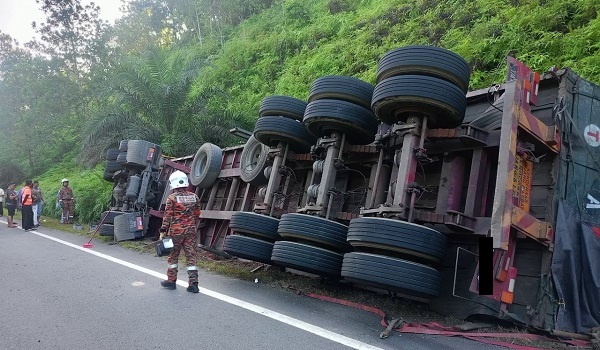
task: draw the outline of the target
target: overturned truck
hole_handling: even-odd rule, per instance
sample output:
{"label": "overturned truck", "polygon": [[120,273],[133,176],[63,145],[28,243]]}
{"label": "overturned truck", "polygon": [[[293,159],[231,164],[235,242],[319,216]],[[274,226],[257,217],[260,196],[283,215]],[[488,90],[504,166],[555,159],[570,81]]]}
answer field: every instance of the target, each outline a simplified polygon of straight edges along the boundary
{"label": "overturned truck", "polygon": [[160,180],[160,170],[163,160],[161,146],[142,140],[121,140],[118,149],[108,149],[106,156],[106,164],[103,178],[113,183],[110,201],[109,210],[102,213],[100,220],[99,234],[103,236],[112,236],[117,241],[129,240],[143,237],[151,228],[149,211],[159,209],[163,195],[167,187],[167,181]]}
{"label": "overturned truck", "polygon": [[[351,77],[321,76],[311,84],[307,102],[286,96],[269,96],[262,101],[254,132],[233,131],[248,140],[244,146],[224,148],[205,143],[194,156],[163,160],[155,182],[164,181],[175,168],[189,174],[193,188],[202,200],[202,224],[197,233],[203,248],[224,251],[231,255],[327,277],[346,280],[360,287],[379,290],[426,302],[437,312],[462,318],[477,315],[491,316],[543,329],[583,333],[600,324],[600,165],[596,159],[600,142],[600,88],[567,69],[539,74],[509,56],[506,82],[481,90],[467,92],[470,70],[466,60],[445,49],[423,46],[407,46],[390,51],[380,59],[375,86]],[[155,236],[164,208],[165,190],[160,204],[146,210],[148,236]]]}

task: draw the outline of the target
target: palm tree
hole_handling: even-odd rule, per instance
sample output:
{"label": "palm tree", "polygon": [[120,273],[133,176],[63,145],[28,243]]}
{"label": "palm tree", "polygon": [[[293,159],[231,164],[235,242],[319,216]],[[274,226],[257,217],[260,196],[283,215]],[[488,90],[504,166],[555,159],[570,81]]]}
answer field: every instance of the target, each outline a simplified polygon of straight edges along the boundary
{"label": "palm tree", "polygon": [[161,144],[165,153],[174,156],[180,156],[192,153],[204,142],[221,143],[230,141],[227,131],[243,119],[233,113],[223,112],[216,114],[205,108],[203,99],[199,97],[191,100],[189,96],[192,84],[206,62],[174,50],[156,50],[144,58],[133,58],[119,65],[113,77],[109,82],[107,98],[111,107],[104,109],[91,120],[84,132],[83,149],[81,153],[83,162],[89,164],[96,164],[101,158],[105,149],[117,144],[122,139],[142,139]]}

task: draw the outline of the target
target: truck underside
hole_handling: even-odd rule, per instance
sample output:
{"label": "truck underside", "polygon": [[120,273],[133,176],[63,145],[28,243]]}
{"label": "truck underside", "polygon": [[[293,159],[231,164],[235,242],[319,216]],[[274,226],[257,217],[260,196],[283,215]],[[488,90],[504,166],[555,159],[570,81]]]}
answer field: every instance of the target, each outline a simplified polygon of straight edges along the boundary
{"label": "truck underside", "polygon": [[[174,159],[163,158],[161,163],[137,161],[138,173],[113,176],[119,198],[130,198],[134,203],[125,207],[115,199],[112,209],[122,214],[134,211],[144,218],[144,236],[156,237],[168,191],[164,191],[166,180],[175,169],[185,171],[202,202],[202,223],[198,230],[199,240],[205,249],[224,251],[235,256],[332,278],[344,278],[360,287],[375,289],[428,303],[434,311],[463,319],[477,315],[489,316],[543,329],[585,333],[600,324],[600,230],[594,227],[599,223],[600,195],[599,165],[595,159],[600,140],[600,89],[567,69],[539,75],[509,56],[506,82],[467,94],[462,63],[452,55],[447,65],[436,63],[437,48],[406,47],[381,58],[376,87],[350,77],[328,76],[314,81],[307,103],[280,95],[264,99],[254,132],[233,131],[248,140],[245,145],[222,149],[205,143],[195,155]],[[128,192],[131,176],[136,174],[140,190]],[[426,63],[415,66],[405,65],[409,54]],[[151,193],[151,199],[163,195],[145,207],[143,193]],[[115,221],[115,235],[129,240],[130,235],[118,234]]]}

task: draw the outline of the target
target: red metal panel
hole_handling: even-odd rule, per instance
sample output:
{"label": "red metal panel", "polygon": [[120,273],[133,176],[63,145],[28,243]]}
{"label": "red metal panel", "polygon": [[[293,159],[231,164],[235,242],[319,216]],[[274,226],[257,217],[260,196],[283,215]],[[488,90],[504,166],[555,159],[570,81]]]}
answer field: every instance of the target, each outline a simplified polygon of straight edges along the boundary
{"label": "red metal panel", "polygon": [[239,177],[241,173],[241,169],[239,167],[237,168],[229,169],[225,169],[221,170],[218,176],[219,178],[232,177]]}
{"label": "red metal panel", "polygon": [[553,229],[551,224],[537,219],[527,212],[517,207],[513,207],[512,226],[516,229],[530,237],[545,242],[552,242],[554,237]]}
{"label": "red metal panel", "polygon": [[164,214],[164,212],[163,211],[159,211],[152,209],[150,209],[149,212],[150,215],[157,217],[163,218]]}
{"label": "red metal panel", "polygon": [[447,210],[460,211],[460,206],[462,198],[463,186],[465,170],[465,161],[464,157],[460,156],[456,156],[452,161],[451,172],[451,178],[449,181],[449,188],[447,200]]}
{"label": "red metal panel", "polygon": [[488,176],[485,176],[488,161],[487,152],[483,149],[475,149],[473,153],[472,159],[465,205],[465,215],[473,217],[482,215],[482,198],[486,197],[483,190],[487,181]]}
{"label": "red metal panel", "polygon": [[164,164],[174,169],[182,171],[187,174],[188,174],[191,172],[191,168],[183,164],[175,162],[171,160],[166,160]]}
{"label": "red metal panel", "polygon": [[516,83],[508,86],[507,94],[514,90],[514,97],[507,97],[505,101],[505,107],[503,116],[502,129],[498,161],[498,167],[496,179],[496,188],[493,207],[492,217],[491,234],[494,239],[494,248],[499,248],[504,250],[508,250],[508,242],[510,233],[512,201],[513,195],[513,182],[515,171],[515,161],[517,137],[518,122],[514,115],[514,106],[512,102],[518,103],[516,97],[519,90]]}
{"label": "red metal panel", "polygon": [[[508,246],[506,251],[498,249],[495,250],[493,260],[494,258],[494,268],[493,295],[486,296],[497,301],[501,301],[502,292],[507,291],[510,283],[510,279],[508,276],[510,269],[513,268],[516,249],[516,233],[512,233],[510,237]],[[469,290],[474,293],[479,293],[478,282],[479,271],[477,266],[477,270],[474,276]]]}
{"label": "red metal panel", "polygon": [[530,112],[521,106],[518,112],[519,126],[525,131],[526,131],[538,140],[544,145],[548,147],[549,150],[555,153],[559,152],[560,139],[558,134],[556,128],[547,126]]}
{"label": "red metal panel", "polygon": [[[491,230],[495,248],[508,249],[512,219],[512,210],[513,206],[512,199],[514,195],[515,167],[518,129],[523,111],[530,112],[530,104],[534,100],[533,96],[537,94],[537,87],[532,91],[532,82],[539,81],[539,77],[526,66],[512,57],[508,57],[508,80],[514,82],[507,87],[507,95],[504,106],[501,139],[499,153],[496,189],[496,195],[494,199],[494,205]],[[534,123],[536,128],[540,129],[539,123]]]}

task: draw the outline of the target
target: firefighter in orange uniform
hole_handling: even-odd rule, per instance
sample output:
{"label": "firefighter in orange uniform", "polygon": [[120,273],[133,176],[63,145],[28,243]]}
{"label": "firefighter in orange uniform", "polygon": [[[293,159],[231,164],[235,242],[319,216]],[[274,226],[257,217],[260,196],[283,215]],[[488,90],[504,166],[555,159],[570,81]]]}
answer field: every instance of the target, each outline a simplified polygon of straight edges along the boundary
{"label": "firefighter in orange uniform", "polygon": [[178,266],[178,260],[181,249],[183,249],[187,263],[187,269],[189,280],[188,292],[199,293],[198,282],[197,254],[196,250],[197,240],[197,229],[200,212],[200,200],[196,194],[187,190],[189,184],[187,175],[180,171],[174,171],[169,178],[169,183],[174,192],[168,196],[164,215],[162,225],[159,231],[161,240],[166,236],[172,237],[173,243],[173,247],[169,255],[168,260],[167,280],[160,283],[164,288],[173,290],[176,289],[176,285]]}

